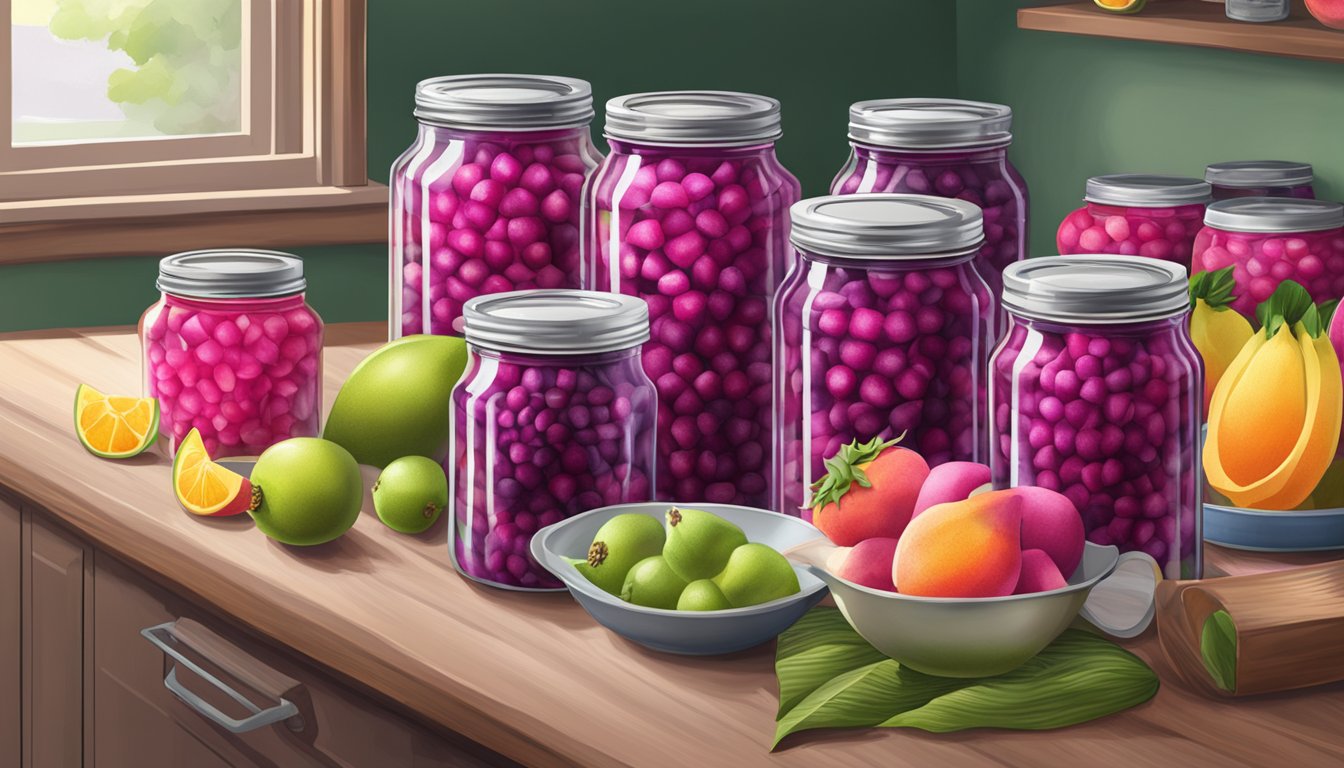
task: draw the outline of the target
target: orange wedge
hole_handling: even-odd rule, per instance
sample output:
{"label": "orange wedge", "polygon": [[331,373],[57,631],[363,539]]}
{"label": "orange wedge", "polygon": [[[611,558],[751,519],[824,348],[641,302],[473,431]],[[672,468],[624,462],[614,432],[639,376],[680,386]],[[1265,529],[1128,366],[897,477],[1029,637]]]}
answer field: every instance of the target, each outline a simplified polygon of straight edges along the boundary
{"label": "orange wedge", "polygon": [[140,454],[154,443],[158,435],[160,412],[156,398],[138,398],[106,395],[83,383],[77,389],[75,401],[75,423],[77,436],[83,446],[93,454],[105,458],[127,458]]}
{"label": "orange wedge", "polygon": [[1142,10],[1145,4],[1146,0],[1094,0],[1095,4],[1102,9],[1113,13],[1126,14],[1130,14],[1137,13]]}
{"label": "orange wedge", "polygon": [[252,500],[252,485],[248,479],[212,461],[197,430],[192,429],[179,444],[173,466],[173,485],[179,504],[190,513],[200,516],[225,516],[238,514],[247,510]]}

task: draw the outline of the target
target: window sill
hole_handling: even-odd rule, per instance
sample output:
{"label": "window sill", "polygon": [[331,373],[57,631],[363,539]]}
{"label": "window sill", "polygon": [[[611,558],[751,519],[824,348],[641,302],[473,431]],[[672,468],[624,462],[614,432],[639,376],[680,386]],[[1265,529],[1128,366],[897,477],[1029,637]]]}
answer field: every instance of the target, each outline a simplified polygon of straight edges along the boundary
{"label": "window sill", "polygon": [[322,187],[195,193],[140,194],[101,198],[71,198],[0,203],[0,264],[113,256],[161,255],[200,248],[236,246],[279,248],[313,245],[386,242],[388,188],[371,182],[362,187]]}

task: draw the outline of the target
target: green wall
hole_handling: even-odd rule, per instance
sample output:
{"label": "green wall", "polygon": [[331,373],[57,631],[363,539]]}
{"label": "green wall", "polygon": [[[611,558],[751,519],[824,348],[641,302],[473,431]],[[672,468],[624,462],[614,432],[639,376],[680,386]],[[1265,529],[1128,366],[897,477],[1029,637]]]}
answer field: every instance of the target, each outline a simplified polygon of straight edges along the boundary
{"label": "green wall", "polygon": [[1081,204],[1084,182],[1088,176],[1118,172],[1156,172],[1201,176],[1206,163],[1231,160],[1278,159],[1307,161],[1315,165],[1319,198],[1344,199],[1344,65],[1227,51],[1019,30],[1015,27],[1015,8],[1043,3],[1001,0],[957,0],[958,92],[963,97],[1004,103],[1013,106],[1015,140],[1010,156],[1029,183],[1031,198],[1031,254],[1053,253],[1055,227],[1071,209]]}
{"label": "green wall", "polygon": [[[592,81],[598,107],[611,97],[632,91],[695,88],[756,91],[782,99],[785,131],[779,154],[809,192],[822,193],[844,160],[846,108],[854,100],[891,95],[952,94],[955,90],[955,6],[946,0],[688,0],[653,2],[604,0],[369,0],[368,59],[369,176],[385,182],[391,162],[414,139],[413,92],[416,81],[431,75],[493,71],[567,74]],[[53,262],[0,268],[0,331],[51,327],[132,323],[154,299],[155,257]],[[310,278],[309,300],[328,322],[385,318],[386,249],[378,244],[301,250]]]}

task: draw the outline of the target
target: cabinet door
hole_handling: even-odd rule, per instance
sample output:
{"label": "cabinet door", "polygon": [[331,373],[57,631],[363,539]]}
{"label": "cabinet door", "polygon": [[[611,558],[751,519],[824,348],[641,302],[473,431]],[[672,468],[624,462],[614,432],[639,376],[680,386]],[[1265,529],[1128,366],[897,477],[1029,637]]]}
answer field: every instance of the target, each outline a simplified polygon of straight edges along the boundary
{"label": "cabinet door", "polygon": [[21,666],[22,554],[21,537],[22,526],[21,513],[17,502],[0,494],[0,765],[19,765],[21,758],[22,742],[21,738],[22,686]]}
{"label": "cabinet door", "polygon": [[22,617],[24,682],[24,767],[29,768],[77,768],[83,764],[84,690],[85,650],[84,639],[86,593],[91,592],[92,559],[79,541],[31,510],[25,510],[23,532],[26,548]]}

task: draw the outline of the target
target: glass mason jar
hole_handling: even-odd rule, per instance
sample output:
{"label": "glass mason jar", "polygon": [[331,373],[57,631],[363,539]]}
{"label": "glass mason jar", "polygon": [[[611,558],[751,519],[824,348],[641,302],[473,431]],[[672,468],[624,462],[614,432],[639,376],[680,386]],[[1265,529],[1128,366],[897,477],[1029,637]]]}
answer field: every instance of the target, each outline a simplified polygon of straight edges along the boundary
{"label": "glass mason jar", "polygon": [[1283,280],[1293,279],[1306,288],[1316,303],[1344,296],[1344,205],[1328,201],[1259,197],[1223,200],[1210,205],[1205,216],[1205,225],[1195,240],[1192,272],[1211,271],[1231,266],[1238,289],[1237,298],[1230,306],[1249,317],[1254,317],[1256,306],[1269,297]]}
{"label": "glass mason jar", "polygon": [[1212,194],[1214,201],[1238,197],[1288,197],[1302,199],[1311,199],[1315,198],[1313,168],[1310,164],[1285,161],[1241,161],[1210,164],[1206,167],[1205,180],[1212,185]]}
{"label": "glass mason jar", "polygon": [[787,238],[787,209],[801,197],[800,183],[778,162],[773,144],[780,135],[779,102],[762,96],[728,92],[688,91],[628,95],[608,101],[606,133],[613,152],[595,173],[585,198],[584,226],[586,287],[642,297],[648,302],[652,337],[644,351],[643,364],[658,390],[658,498],[684,502],[707,501],[764,507],[768,504],[773,413],[771,306],[792,257]]}
{"label": "glass mason jar", "polygon": [[601,159],[588,132],[593,113],[590,85],[585,81],[561,77],[517,75],[468,75],[427,79],[417,85],[415,114],[420,124],[416,142],[392,164],[390,179],[390,337],[420,333],[460,334],[462,305],[473,296],[531,288],[576,288],[579,284],[579,194],[587,175]]}
{"label": "glass mason jar", "polygon": [[1210,201],[1211,189],[1209,184],[1192,178],[1133,174],[1118,174],[1090,178],[1086,183],[1085,206],[1070,213],[1061,224],[1057,233],[1057,246],[1061,254],[1107,254],[1134,255],[1169,260],[1189,269],[1194,239],[1201,227],[1205,206]]}
{"label": "glass mason jar", "polygon": [[883,195],[814,197],[792,207],[791,238],[801,257],[780,291],[776,313],[776,396],[780,414],[775,441],[777,482],[772,508],[795,515],[809,501],[811,484],[826,473],[824,462],[848,442],[905,436],[901,444],[921,453],[931,465],[952,461],[988,462],[986,368],[997,309],[975,262],[984,238],[980,209],[965,201],[927,196]]}
{"label": "glass mason jar", "polygon": [[497,586],[519,589],[560,589],[563,585],[532,559],[529,547],[532,535],[541,528],[595,507],[653,499],[656,391],[642,369],[640,345],[649,338],[647,305],[636,298],[576,290],[529,290],[472,299],[465,306],[465,334],[470,356],[468,370],[453,391],[452,451],[444,466],[451,483],[450,549],[456,568],[467,577]]}
{"label": "glass mason jar", "polygon": [[1165,261],[1131,257],[1085,256],[1033,258],[1005,271],[1004,303],[1011,323],[990,361],[991,467],[996,488],[1036,485],[1064,493],[1081,513],[1089,541],[1152,555],[1167,578],[1200,578],[1202,574],[1200,429],[1203,367],[1188,334],[1189,303],[1185,268]]}
{"label": "glass mason jar", "polygon": [[1011,140],[1012,109],[1004,105],[949,99],[888,99],[857,102],[850,107],[849,136],[852,149],[849,159],[830,185],[831,194],[878,193],[911,193],[963,199],[983,209],[984,241],[975,266],[996,298],[1000,291],[1002,269],[1027,255],[1028,219],[1028,193],[1025,181],[1006,157]]}
{"label": "glass mason jar", "polygon": [[161,435],[166,438],[170,457],[190,430],[197,428],[211,457],[258,455],[273,444],[292,437],[318,436],[321,407],[323,322],[304,300],[306,285],[302,259],[285,253],[245,249],[184,252],[161,259],[156,285],[162,298],[146,310],[139,322],[146,394],[159,399]]}

